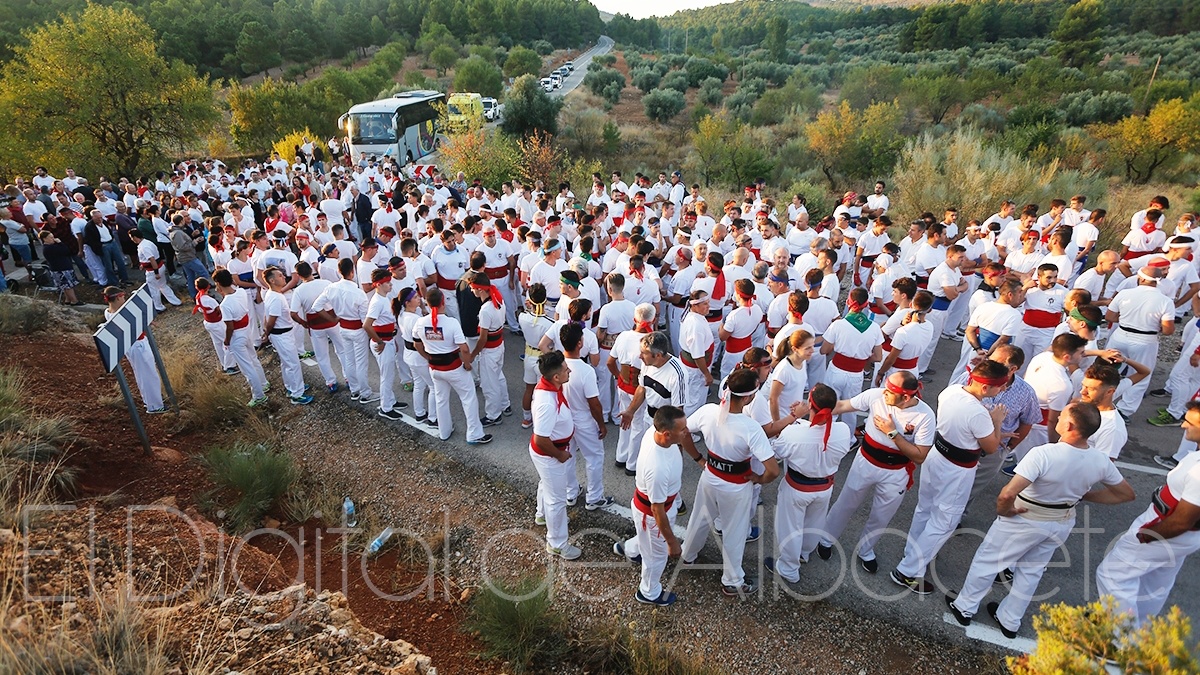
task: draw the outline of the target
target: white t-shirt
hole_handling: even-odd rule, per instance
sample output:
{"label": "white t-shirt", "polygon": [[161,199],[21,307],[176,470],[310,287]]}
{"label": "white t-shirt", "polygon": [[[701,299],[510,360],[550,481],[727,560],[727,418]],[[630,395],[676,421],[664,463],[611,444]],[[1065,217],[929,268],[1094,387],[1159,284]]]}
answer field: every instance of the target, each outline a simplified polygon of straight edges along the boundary
{"label": "white t-shirt", "polygon": [[286,297],[281,293],[271,290],[267,290],[263,296],[264,313],[266,317],[274,316],[276,319],[274,325],[274,330],[279,330],[292,328],[294,323],[290,313],[290,308]]}
{"label": "white t-shirt", "polygon": [[1035,446],[1018,464],[1014,473],[1032,482],[1019,494],[1037,503],[1051,505],[1075,504],[1097,483],[1108,485],[1119,485],[1124,479],[1114,463],[1104,454],[1093,451],[1089,448],[1078,448],[1063,442]]}
{"label": "white t-shirt", "polygon": [[1101,424],[1099,428],[1088,440],[1089,447],[1099,450],[1113,461],[1117,459],[1128,440],[1128,433],[1126,425],[1116,409],[1101,411]]}
{"label": "white t-shirt", "polygon": [[569,381],[562,387],[577,426],[584,425],[592,428],[596,426],[591,414],[588,400],[599,396],[597,378],[595,369],[583,359],[566,358],[565,362],[570,371]]}
{"label": "white t-shirt", "polygon": [[565,440],[573,434],[575,429],[574,417],[568,404],[558,400],[558,392],[539,389],[534,389],[531,408],[533,421],[533,435],[542,436],[555,441]]}
{"label": "white t-shirt", "polygon": [[978,439],[991,436],[995,428],[989,413],[981,402],[959,385],[949,385],[943,390],[938,399],[937,431],[950,445],[967,450],[975,450],[979,448]]}
{"label": "white t-shirt", "polygon": [[[924,401],[918,400],[916,404],[906,408],[888,405],[885,401],[883,388],[873,388],[865,391],[849,400],[850,405],[856,410],[866,413],[871,420],[877,415],[886,418],[890,418],[901,436],[914,445],[927,447],[932,446],[937,428],[934,412]],[[875,444],[889,449],[896,450],[895,442],[869,422],[865,427],[865,432]]]}
{"label": "white t-shirt", "polygon": [[827,443],[825,439],[826,426],[814,426],[807,420],[800,420],[788,426],[778,436],[774,444],[775,453],[778,458],[787,462],[787,468],[810,478],[822,478],[834,475],[837,471],[840,462],[851,449],[851,431],[844,422],[836,421],[831,423]]}
{"label": "white t-shirt", "polygon": [[635,480],[636,489],[648,498],[651,504],[664,504],[679,493],[682,483],[682,454],[680,448],[676,445],[665,447],[656,444],[653,432],[648,432],[642,437],[638,458]]}
{"label": "white t-shirt", "polygon": [[[707,448],[722,459],[732,462],[737,462],[753,459],[764,462],[775,457],[770,443],[760,424],[746,414],[730,414],[716,403],[707,403],[687,418],[689,431],[702,434]],[[714,477],[710,469],[705,475]],[[726,482],[718,478],[719,482]]]}
{"label": "white t-shirt", "polygon": [[1067,369],[1056,361],[1052,352],[1047,351],[1036,355],[1030,360],[1027,372],[1024,377],[1027,383],[1032,386],[1037,396],[1039,405],[1043,411],[1062,411],[1074,396],[1074,387]]}
{"label": "white t-shirt", "polygon": [[777,382],[782,386],[778,400],[778,410],[782,413],[790,408],[793,403],[803,401],[808,382],[807,375],[807,364],[803,364],[799,367],[795,367],[787,358],[776,365],[772,372],[772,385]]}
{"label": "white t-shirt", "polygon": [[1140,285],[1119,292],[1112,300],[1108,310],[1118,313],[1120,325],[1143,331],[1153,331],[1154,334],[1144,335],[1122,331],[1127,339],[1157,340],[1163,322],[1174,318],[1175,310],[1173,302],[1161,293],[1157,287]]}

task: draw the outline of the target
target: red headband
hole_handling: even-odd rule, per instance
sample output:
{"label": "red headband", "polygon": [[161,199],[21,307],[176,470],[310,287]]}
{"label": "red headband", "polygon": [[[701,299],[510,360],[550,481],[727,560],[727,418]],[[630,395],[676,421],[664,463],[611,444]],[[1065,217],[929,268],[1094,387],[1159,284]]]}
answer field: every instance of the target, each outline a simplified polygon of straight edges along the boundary
{"label": "red headband", "polygon": [[987,378],[972,372],[969,378],[973,381],[978,382],[987,386],[996,386],[998,387],[1007,385],[1009,381],[1009,377],[1007,376],[999,378]]}
{"label": "red headband", "polygon": [[847,301],[847,307],[851,313],[860,312],[868,306],[866,302],[859,303],[848,298]]}
{"label": "red headband", "polygon": [[483,284],[470,283],[470,287],[474,290],[488,290],[492,303],[498,308],[502,307],[503,299],[500,289],[493,284],[481,285]]}
{"label": "red headband", "polygon": [[640,333],[650,333],[654,332],[653,323],[652,321],[639,321],[635,320],[634,325],[634,331]]}
{"label": "red headband", "polygon": [[919,392],[921,387],[920,382],[912,389],[907,389],[894,383],[888,378],[885,382],[885,386],[886,390],[899,395],[916,396]]}
{"label": "red headband", "polygon": [[720,300],[724,298],[726,290],[725,278],[722,270],[709,263],[706,268],[710,273],[714,272],[716,273],[711,299],[716,300]]}
{"label": "red headband", "polygon": [[1147,267],[1170,267],[1170,262],[1165,258],[1160,257],[1156,257],[1149,260],[1146,264]]}
{"label": "red headband", "polygon": [[832,408],[818,408],[810,390],[808,401],[812,410],[812,415],[811,424],[815,426],[823,424],[825,427],[822,450],[826,451],[833,421]]}

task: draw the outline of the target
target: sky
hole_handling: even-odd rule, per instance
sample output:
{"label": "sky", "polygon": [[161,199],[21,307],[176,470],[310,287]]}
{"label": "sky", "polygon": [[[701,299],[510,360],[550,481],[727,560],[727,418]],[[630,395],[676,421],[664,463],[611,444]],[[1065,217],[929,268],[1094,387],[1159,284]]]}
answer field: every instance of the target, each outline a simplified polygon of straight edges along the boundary
{"label": "sky", "polygon": [[680,10],[693,9],[704,7],[731,1],[732,0],[659,0],[655,2],[646,2],[646,0],[591,0],[600,10],[614,14],[619,13],[627,14],[635,18],[644,18],[650,16],[667,16]]}

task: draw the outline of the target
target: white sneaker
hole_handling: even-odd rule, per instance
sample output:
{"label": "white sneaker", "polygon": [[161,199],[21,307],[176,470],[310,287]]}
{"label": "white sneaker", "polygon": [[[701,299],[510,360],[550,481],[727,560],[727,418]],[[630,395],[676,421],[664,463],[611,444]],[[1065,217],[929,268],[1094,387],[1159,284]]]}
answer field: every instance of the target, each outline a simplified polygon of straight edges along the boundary
{"label": "white sneaker", "polygon": [[553,556],[560,557],[565,560],[575,560],[582,556],[582,550],[568,543],[560,548],[553,548],[547,545],[546,552]]}

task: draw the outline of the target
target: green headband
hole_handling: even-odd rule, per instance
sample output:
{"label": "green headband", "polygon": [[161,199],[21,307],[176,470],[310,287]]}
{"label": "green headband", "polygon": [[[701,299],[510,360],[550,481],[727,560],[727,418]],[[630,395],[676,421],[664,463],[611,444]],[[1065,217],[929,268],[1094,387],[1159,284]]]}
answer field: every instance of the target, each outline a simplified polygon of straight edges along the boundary
{"label": "green headband", "polygon": [[1087,318],[1076,308],[1071,310],[1069,317],[1083,322],[1091,329],[1096,329],[1100,324],[1092,321]]}

